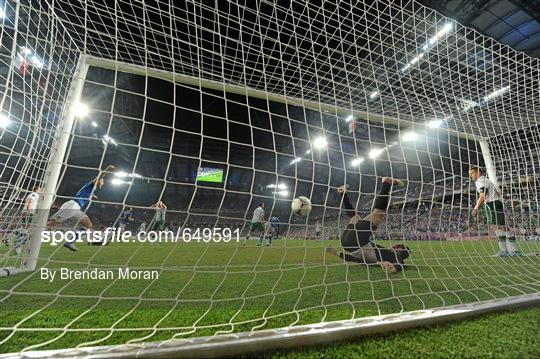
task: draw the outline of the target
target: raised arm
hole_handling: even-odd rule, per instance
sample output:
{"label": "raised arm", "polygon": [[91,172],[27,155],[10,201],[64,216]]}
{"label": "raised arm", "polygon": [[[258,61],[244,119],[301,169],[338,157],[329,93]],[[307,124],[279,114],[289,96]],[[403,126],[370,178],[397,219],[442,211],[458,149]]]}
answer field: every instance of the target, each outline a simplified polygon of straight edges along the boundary
{"label": "raised arm", "polygon": [[346,186],[342,186],[337,189],[338,195],[339,193],[342,197],[342,205],[345,210],[345,212],[350,219],[356,215],[355,209],[352,205],[348,197],[347,190]]}
{"label": "raised arm", "polygon": [[96,178],[94,179],[94,183],[98,183],[104,178],[108,171],[109,172],[116,167],[112,166],[114,165],[108,165],[106,169],[100,172]]}

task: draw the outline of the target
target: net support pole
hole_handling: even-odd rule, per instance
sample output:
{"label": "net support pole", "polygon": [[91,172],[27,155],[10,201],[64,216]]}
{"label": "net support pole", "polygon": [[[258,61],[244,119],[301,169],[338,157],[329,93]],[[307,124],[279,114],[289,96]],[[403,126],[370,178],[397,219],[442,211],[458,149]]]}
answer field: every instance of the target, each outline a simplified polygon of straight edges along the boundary
{"label": "net support pole", "polygon": [[48,166],[43,188],[43,197],[38,206],[37,217],[32,227],[30,237],[25,256],[22,261],[20,271],[31,271],[35,270],[41,245],[42,231],[46,230],[50,209],[53,203],[64,159],[68,146],[76,115],[76,107],[81,97],[82,91],[89,66],[86,62],[86,57],[81,55],[73,75],[73,79],[69,93],[65,109],[58,125],[56,142]]}
{"label": "net support pole", "polygon": [[498,183],[496,175],[495,167],[493,162],[490,149],[487,140],[479,140],[479,142],[486,169],[486,174],[491,181],[496,186],[494,187],[498,188]]}

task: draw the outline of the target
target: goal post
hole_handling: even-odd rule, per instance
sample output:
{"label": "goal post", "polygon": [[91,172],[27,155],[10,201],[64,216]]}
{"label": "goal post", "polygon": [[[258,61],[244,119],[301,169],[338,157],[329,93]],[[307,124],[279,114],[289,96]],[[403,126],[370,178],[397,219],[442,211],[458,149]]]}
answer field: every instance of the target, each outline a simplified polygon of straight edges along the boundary
{"label": "goal post", "polygon": [[32,227],[26,254],[21,262],[21,271],[31,271],[35,270],[42,242],[42,231],[47,229],[47,223],[49,219],[50,212],[56,193],[62,168],[65,162],[65,158],[69,143],[72,135],[73,127],[77,114],[77,110],[80,105],[82,91],[88,70],[89,65],[86,62],[85,56],[81,55],[77,65],[73,74],[73,82],[68,94],[68,99],[66,109],[58,124],[56,139],[53,150],[47,170],[48,174],[44,179],[43,196],[41,201],[40,208],[37,212],[35,223]]}
{"label": "goal post", "polygon": [[[28,217],[23,215],[27,201],[34,188],[46,186],[47,190],[40,204],[51,205],[56,192],[54,185],[63,162],[56,158],[65,154],[68,143],[63,143],[63,148],[59,148],[59,140],[65,141],[71,139],[71,127],[58,131],[60,126],[69,116],[66,112],[70,87],[75,81],[77,62],[83,56],[58,20],[50,16],[42,6],[35,6],[31,3],[17,0],[2,2],[0,20],[2,24],[0,60],[0,82],[2,86],[0,109],[0,236],[8,251],[0,258],[0,276],[8,276],[23,271],[34,270],[39,250],[39,236],[32,230],[37,229],[37,220],[31,216],[39,217],[46,222],[46,213],[34,207]],[[32,233],[36,234],[32,242],[28,238]],[[50,163],[53,158],[58,162]],[[84,65],[84,59],[79,64]]]}

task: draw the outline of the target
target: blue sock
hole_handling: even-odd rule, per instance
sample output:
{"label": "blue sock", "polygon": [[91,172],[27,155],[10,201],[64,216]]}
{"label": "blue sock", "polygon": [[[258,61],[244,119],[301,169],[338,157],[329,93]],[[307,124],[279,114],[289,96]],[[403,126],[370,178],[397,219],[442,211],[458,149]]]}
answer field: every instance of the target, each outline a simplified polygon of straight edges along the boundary
{"label": "blue sock", "polygon": [[264,236],[262,233],[259,237],[258,241],[258,245],[262,245],[264,237]]}
{"label": "blue sock", "polygon": [[268,238],[268,245],[271,245],[272,243],[272,235],[269,235]]}
{"label": "blue sock", "polygon": [[15,243],[13,249],[16,250],[24,245],[27,241],[26,230],[20,230]]}

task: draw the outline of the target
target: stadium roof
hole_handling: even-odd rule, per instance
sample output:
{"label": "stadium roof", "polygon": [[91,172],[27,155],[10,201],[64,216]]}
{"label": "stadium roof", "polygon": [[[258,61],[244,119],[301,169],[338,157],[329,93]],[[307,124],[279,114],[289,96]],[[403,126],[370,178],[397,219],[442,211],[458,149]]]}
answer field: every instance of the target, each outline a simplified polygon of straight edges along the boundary
{"label": "stadium roof", "polygon": [[528,55],[532,57],[540,58],[540,0],[535,0],[421,0],[423,4],[434,9],[466,26],[474,28],[479,32]]}
{"label": "stadium roof", "polygon": [[288,8],[266,0],[254,2],[218,2],[218,8],[199,1],[161,1],[134,2],[119,0],[113,9],[107,1],[72,2],[60,0],[54,2],[54,14],[70,35],[73,44],[86,54],[233,85],[238,85],[283,96],[336,106],[345,111],[375,114],[407,123],[423,124],[434,119],[443,119],[448,127],[462,133],[485,137],[533,126],[540,114],[539,61],[448,19],[440,14],[413,1],[399,5],[388,1],[340,2],[338,7],[331,3],[295,1]]}

